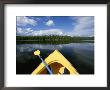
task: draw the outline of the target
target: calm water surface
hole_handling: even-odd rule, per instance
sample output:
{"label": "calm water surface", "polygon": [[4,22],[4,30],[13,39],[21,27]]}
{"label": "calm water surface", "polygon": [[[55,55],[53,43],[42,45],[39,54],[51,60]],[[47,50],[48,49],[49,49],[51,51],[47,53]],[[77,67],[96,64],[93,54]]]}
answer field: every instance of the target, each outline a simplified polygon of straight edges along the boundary
{"label": "calm water surface", "polygon": [[32,72],[41,62],[37,56],[34,56],[33,52],[38,49],[41,51],[41,55],[44,60],[50,53],[51,53],[56,49],[60,51],[69,61],[77,70],[80,74],[94,74],[94,43],[72,43],[68,44],[56,44],[58,45],[50,44],[17,44],[16,51],[16,74],[31,74]]}

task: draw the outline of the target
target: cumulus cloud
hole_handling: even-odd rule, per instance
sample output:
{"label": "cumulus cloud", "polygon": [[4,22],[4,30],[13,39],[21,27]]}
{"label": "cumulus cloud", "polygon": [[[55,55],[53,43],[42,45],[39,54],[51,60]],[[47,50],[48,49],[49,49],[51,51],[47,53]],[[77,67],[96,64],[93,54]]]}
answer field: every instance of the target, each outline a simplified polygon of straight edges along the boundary
{"label": "cumulus cloud", "polygon": [[54,29],[44,30],[39,30],[35,31],[37,30],[33,30],[30,28],[24,28],[26,29],[21,28],[17,28],[17,33],[15,33],[19,36],[37,36],[50,35],[63,35],[65,34],[61,31],[63,30],[58,29]]}
{"label": "cumulus cloud", "polygon": [[17,28],[17,30],[16,35],[19,36],[25,36],[32,35],[30,34],[34,31],[30,28]]}
{"label": "cumulus cloud", "polygon": [[49,26],[53,26],[54,24],[53,20],[48,20],[45,25]]}
{"label": "cumulus cloud", "polygon": [[46,35],[63,35],[63,32],[59,29],[50,29],[48,30],[41,30],[33,32],[33,35],[39,36]]}
{"label": "cumulus cloud", "polygon": [[[72,21],[73,19],[73,24],[70,25],[73,25],[73,30],[69,31],[69,32],[58,28],[54,28],[43,30],[38,29],[40,30],[33,30],[32,27],[30,28],[25,27],[25,25],[29,24],[31,25],[35,25],[38,23],[33,19],[31,19],[27,17],[23,17],[23,16],[21,17],[17,17],[17,23],[18,27],[17,25],[17,30],[16,34],[22,36],[35,36],[50,35],[59,35],[66,36],[64,35],[71,36],[87,36],[91,37],[89,36],[94,36],[94,17],[92,16],[81,16],[71,17]],[[50,26],[54,25],[54,24],[53,20],[49,19],[45,24],[45,25]],[[22,26],[24,27],[21,27]]]}
{"label": "cumulus cloud", "polygon": [[27,24],[35,26],[36,24],[37,26],[37,21],[36,21],[33,19],[31,19],[25,16],[17,16],[16,20],[17,18],[17,26],[26,26]]}
{"label": "cumulus cloud", "polygon": [[73,29],[73,32],[69,34],[72,36],[94,36],[94,17],[92,16],[82,16],[80,17],[73,17],[72,19],[76,21],[75,25]]}

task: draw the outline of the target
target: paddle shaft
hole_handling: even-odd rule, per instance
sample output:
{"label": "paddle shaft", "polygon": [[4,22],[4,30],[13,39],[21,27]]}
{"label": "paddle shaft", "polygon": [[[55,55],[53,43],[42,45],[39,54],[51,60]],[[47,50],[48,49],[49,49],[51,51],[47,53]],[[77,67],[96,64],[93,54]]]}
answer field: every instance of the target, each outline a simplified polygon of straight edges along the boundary
{"label": "paddle shaft", "polygon": [[39,56],[41,55],[38,55],[38,56],[44,64],[51,75],[52,74],[54,74],[52,72],[45,61]]}

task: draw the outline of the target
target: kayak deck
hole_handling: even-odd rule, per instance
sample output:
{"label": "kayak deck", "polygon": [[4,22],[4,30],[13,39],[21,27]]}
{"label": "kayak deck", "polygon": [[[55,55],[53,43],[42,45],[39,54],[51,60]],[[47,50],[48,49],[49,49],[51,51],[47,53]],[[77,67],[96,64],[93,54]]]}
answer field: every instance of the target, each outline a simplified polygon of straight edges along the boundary
{"label": "kayak deck", "polygon": [[[57,50],[56,50],[48,56],[45,60],[45,61],[50,68],[54,75],[55,74],[66,74],[64,73],[69,74],[78,74],[77,70],[76,70],[70,62]],[[33,75],[40,74],[48,74],[48,71],[47,71],[45,66],[44,63],[41,63],[32,73]]]}

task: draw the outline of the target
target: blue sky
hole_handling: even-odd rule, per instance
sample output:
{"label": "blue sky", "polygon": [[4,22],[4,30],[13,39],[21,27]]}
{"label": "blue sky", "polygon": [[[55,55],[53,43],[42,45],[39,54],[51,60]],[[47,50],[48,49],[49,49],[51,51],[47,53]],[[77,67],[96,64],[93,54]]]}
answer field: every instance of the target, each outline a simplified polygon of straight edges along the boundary
{"label": "blue sky", "polygon": [[16,34],[22,36],[34,36],[51,35],[60,35],[77,36],[94,36],[94,17],[92,16],[17,16],[16,19]]}

